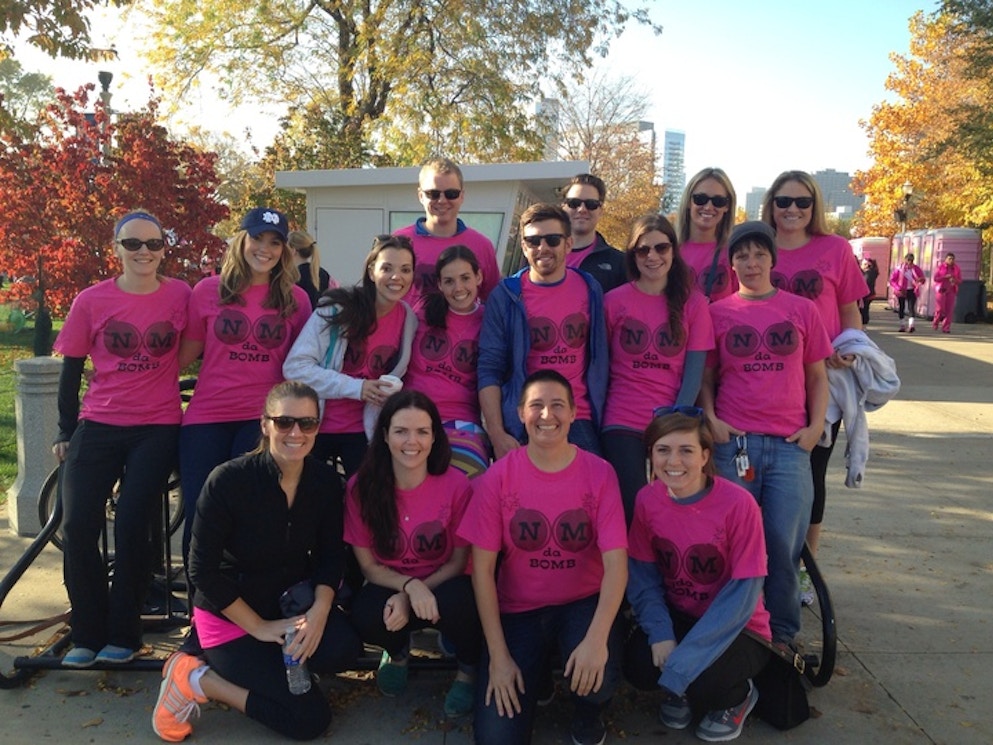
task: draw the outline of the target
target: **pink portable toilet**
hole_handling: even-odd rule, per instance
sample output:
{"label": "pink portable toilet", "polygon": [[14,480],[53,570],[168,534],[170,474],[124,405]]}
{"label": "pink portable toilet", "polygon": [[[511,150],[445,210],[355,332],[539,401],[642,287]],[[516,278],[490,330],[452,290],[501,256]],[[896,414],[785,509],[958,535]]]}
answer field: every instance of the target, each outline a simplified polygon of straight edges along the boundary
{"label": "pink portable toilet", "polygon": [[[980,275],[982,246],[980,230],[965,228],[942,228],[933,231],[933,243],[931,252],[927,255],[928,263],[918,261],[929,280],[948,254],[953,253],[962,273],[963,285],[960,289],[956,305],[964,303],[972,307],[978,302],[964,296],[971,291],[974,296]],[[919,301],[919,312],[923,315],[932,316],[936,307],[933,282],[926,285],[927,299],[926,312]]]}
{"label": "pink portable toilet", "polygon": [[854,253],[861,263],[861,259],[871,259],[876,262],[879,273],[876,283],[875,290],[877,298],[885,299],[887,296],[888,280],[891,269],[890,256],[890,248],[891,242],[890,238],[876,236],[851,239],[850,243]]}

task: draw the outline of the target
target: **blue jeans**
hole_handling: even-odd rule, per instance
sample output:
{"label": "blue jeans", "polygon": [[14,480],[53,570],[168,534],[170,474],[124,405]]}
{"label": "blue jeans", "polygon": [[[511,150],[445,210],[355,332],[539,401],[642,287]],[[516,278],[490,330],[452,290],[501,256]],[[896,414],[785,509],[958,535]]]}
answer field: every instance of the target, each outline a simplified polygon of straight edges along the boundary
{"label": "blue jeans", "polygon": [[800,629],[801,605],[799,595],[798,566],[810,519],[813,496],[813,486],[809,453],[794,443],[787,443],[783,437],[748,434],[747,450],[750,463],[754,470],[754,479],[748,483],[737,476],[734,460],[738,448],[734,437],[727,443],[715,443],[715,463],[720,475],[748,490],[761,506],[768,559],[768,574],[764,587],[765,602],[771,617],[770,622],[774,640],[791,642]]}
{"label": "blue jeans", "polygon": [[613,466],[619,481],[627,526],[631,525],[637,493],[647,482],[646,464],[647,460],[646,448],[643,442],[643,433],[625,428],[614,428],[603,432],[601,439],[604,457]]}
{"label": "blue jeans", "polygon": [[186,425],[180,428],[179,449],[180,476],[185,519],[182,548],[184,565],[186,564],[198,497],[207,478],[214,468],[253,449],[259,442],[261,432],[259,419],[252,420]]}
{"label": "blue jeans", "polygon": [[602,457],[599,436],[596,428],[591,420],[581,420],[577,419],[571,424],[568,437],[569,442],[586,451]]}
{"label": "blue jeans", "polygon": [[[558,646],[562,661],[566,661],[585,636],[597,606],[599,595],[557,606],[548,606],[531,611],[500,615],[506,644],[523,677],[525,693],[519,695],[522,711],[511,719],[498,714],[495,704],[485,705],[485,695],[489,682],[489,653],[484,645],[477,683],[474,722],[475,745],[527,745],[531,740],[537,703],[536,695],[542,670],[554,645]],[[581,697],[572,693],[577,717],[591,718],[597,716],[613,696],[620,679],[620,662],[623,644],[619,621],[615,620],[608,638],[608,657],[600,690]]]}

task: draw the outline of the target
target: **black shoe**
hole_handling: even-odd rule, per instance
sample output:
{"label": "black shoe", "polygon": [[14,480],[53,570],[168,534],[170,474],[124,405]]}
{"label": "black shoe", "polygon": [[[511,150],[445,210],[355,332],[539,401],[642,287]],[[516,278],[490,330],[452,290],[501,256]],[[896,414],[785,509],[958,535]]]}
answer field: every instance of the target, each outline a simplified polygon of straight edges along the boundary
{"label": "black shoe", "polygon": [[536,702],[539,707],[545,707],[551,704],[555,696],[555,683],[551,663],[542,666],[536,688],[537,695]]}
{"label": "black shoe", "polygon": [[606,739],[606,727],[601,716],[598,713],[595,718],[591,720],[577,712],[573,719],[571,727],[571,734],[573,745],[603,745]]}

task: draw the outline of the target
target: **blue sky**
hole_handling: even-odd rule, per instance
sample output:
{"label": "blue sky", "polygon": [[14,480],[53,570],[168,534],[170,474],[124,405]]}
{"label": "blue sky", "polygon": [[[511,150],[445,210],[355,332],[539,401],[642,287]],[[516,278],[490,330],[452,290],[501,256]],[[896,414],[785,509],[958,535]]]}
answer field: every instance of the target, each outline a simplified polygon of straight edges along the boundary
{"label": "blue sky", "polygon": [[[630,76],[649,99],[648,119],[654,122],[660,143],[665,128],[685,131],[687,177],[706,166],[720,166],[728,172],[743,204],[745,193],[753,186],[768,186],[778,173],[786,169],[854,171],[868,166],[867,139],[857,122],[871,115],[872,106],[886,98],[885,79],[893,69],[889,54],[909,52],[908,21],[915,11],[933,12],[938,0],[835,0],[831,2],[759,0],[648,0],[653,18],[665,27],[661,38],[634,27],[613,43],[607,60],[595,62],[612,76]],[[132,23],[120,23],[116,11],[104,11],[94,23],[93,36],[96,46],[117,46],[121,59],[108,65],[51,60],[38,52],[18,51],[18,59],[27,70],[41,70],[52,76],[55,84],[71,89],[96,78],[98,68],[113,71],[114,108],[122,111],[147,101],[146,73],[132,41],[137,35]],[[267,115],[220,112],[210,99],[189,95],[177,120],[223,131],[243,141],[245,126],[252,127],[254,144],[264,147],[276,133],[280,110]]]}

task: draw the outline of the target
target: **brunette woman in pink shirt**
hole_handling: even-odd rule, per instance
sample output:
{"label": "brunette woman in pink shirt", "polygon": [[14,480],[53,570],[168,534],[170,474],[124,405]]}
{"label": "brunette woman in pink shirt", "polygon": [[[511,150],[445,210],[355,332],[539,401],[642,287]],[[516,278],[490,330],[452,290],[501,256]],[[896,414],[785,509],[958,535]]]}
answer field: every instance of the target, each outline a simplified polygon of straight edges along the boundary
{"label": "brunette woman in pink shirt", "polygon": [[[844,238],[829,233],[824,216],[824,201],[817,183],[810,174],[802,171],[786,171],[777,177],[767,192],[763,203],[762,220],[775,228],[778,254],[772,277],[773,284],[778,288],[814,301],[829,337],[833,341],[844,329],[862,329],[861,312],[858,303],[869,291],[850,245]],[[840,420],[830,430],[830,445],[816,445],[810,455],[814,487],[814,499],[807,541],[813,554],[817,551],[826,498],[826,477],[828,464],[840,427]],[[850,367],[854,361],[835,352],[826,362],[828,367],[837,368]]]}
{"label": "brunette woman in pink shirt", "polygon": [[[114,229],[114,251],[122,266],[122,274],[89,287],[76,298],[54,348],[65,357],[59,384],[59,435],[52,450],[63,464],[64,542],[64,577],[72,609],[71,621],[73,648],[63,658],[63,666],[80,668],[96,663],[127,663],[141,650],[141,609],[148,578],[149,528],[168,476],[174,466],[181,413],[178,382],[179,337],[186,325],[190,288],[183,282],[158,275],[166,245],[159,220],[140,210],[123,215]],[[99,547],[99,536],[105,525],[105,506],[117,481],[121,481],[114,522],[115,567],[110,587]],[[80,406],[79,391],[86,357],[91,359],[94,371]]]}

